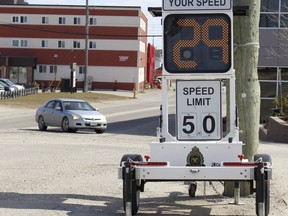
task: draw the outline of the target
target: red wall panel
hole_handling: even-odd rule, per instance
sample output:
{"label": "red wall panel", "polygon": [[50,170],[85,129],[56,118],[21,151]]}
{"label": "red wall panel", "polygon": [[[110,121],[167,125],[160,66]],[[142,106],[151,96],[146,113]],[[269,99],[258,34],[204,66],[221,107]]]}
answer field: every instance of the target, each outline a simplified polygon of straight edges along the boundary
{"label": "red wall panel", "polygon": [[[33,56],[37,57],[37,64],[46,64],[51,65],[55,64],[55,60],[54,55],[57,54],[58,56],[57,60],[57,64],[62,65],[68,65],[72,62],[76,62],[78,66],[79,65],[85,65],[85,54],[84,50],[73,50],[69,51],[65,50],[40,49],[39,49],[1,49],[2,56]],[[109,51],[100,50],[96,51],[89,51],[89,66],[110,66],[137,67],[137,51]]]}
{"label": "red wall panel", "polygon": [[[41,38],[76,39],[85,39],[85,26],[57,26],[47,25],[43,26],[33,25],[0,25],[1,33],[1,37],[18,38]],[[138,40],[138,27],[89,27],[89,39],[112,39],[133,40]],[[18,33],[21,31],[21,34]]]}
{"label": "red wall panel", "polygon": [[[85,15],[86,13],[86,7],[82,5],[82,8],[78,7],[66,7],[64,6],[60,8],[59,9],[59,6],[52,7],[54,6],[49,5],[49,8],[44,5],[39,6],[27,5],[26,6],[8,7],[1,6],[0,9],[0,13],[17,14],[30,14],[57,15],[61,16],[62,15]],[[94,7],[90,7],[89,12],[90,15],[94,15],[113,16],[138,16],[138,8],[132,8],[131,10],[115,9],[116,10],[100,8],[102,9],[97,9]],[[140,6],[139,9],[140,11]]]}
{"label": "red wall panel", "polygon": [[155,67],[155,47],[153,45],[149,44],[148,43],[147,54],[147,79],[146,81],[151,84],[152,84],[154,78],[153,75],[153,71]]}

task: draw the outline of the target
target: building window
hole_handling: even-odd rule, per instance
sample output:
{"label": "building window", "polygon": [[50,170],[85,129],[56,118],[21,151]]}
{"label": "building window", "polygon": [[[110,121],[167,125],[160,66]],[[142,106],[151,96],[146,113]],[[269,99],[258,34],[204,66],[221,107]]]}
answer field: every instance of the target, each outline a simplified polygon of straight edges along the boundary
{"label": "building window", "polygon": [[65,48],[65,41],[58,41],[58,48]]}
{"label": "building window", "polygon": [[56,73],[57,71],[57,66],[55,65],[50,65],[50,73]]}
{"label": "building window", "polygon": [[85,66],[79,66],[79,74],[84,74],[85,72]]}
{"label": "building window", "polygon": [[27,19],[28,21],[27,17],[28,16],[20,16],[20,23],[27,23]]}
{"label": "building window", "polygon": [[282,0],[281,3],[281,12],[288,12],[288,0]]}
{"label": "building window", "polygon": [[27,47],[28,45],[28,41],[26,40],[21,40],[20,42],[20,46],[23,47]]}
{"label": "building window", "polygon": [[260,11],[263,12],[275,12],[279,11],[279,1],[271,0],[273,1],[269,0],[261,0],[261,7]]}
{"label": "building window", "polygon": [[288,14],[283,14],[282,16],[281,14],[280,23],[280,27],[283,28],[287,28],[288,26]]}
{"label": "building window", "polygon": [[12,22],[15,23],[19,23],[19,17],[17,16],[13,16],[12,18]]}
{"label": "building window", "polygon": [[78,41],[73,41],[73,48],[80,48],[80,42]]}
{"label": "building window", "polygon": [[12,47],[19,47],[19,40],[12,40]]}
{"label": "building window", "polygon": [[10,75],[9,77],[11,81],[15,83],[26,84],[27,82],[27,71],[28,71],[27,67],[23,67],[14,66],[10,67],[9,66]]}
{"label": "building window", "polygon": [[66,24],[66,18],[64,17],[59,17],[59,24]]}
{"label": "building window", "polygon": [[278,27],[279,19],[278,14],[274,14],[268,13],[270,14],[266,14],[262,13],[264,14],[260,14],[260,25],[258,26],[263,27],[277,28]]}
{"label": "building window", "polygon": [[260,17],[260,23],[259,27],[266,28],[287,28],[288,26],[288,0],[280,0],[276,1],[266,0],[261,0]]}
{"label": "building window", "polygon": [[46,73],[47,71],[47,66],[45,65],[39,65],[39,73]]}
{"label": "building window", "polygon": [[48,24],[49,22],[49,17],[42,17],[42,24]]}
{"label": "building window", "polygon": [[28,41],[26,40],[12,40],[12,47],[27,47],[28,45]]}
{"label": "building window", "polygon": [[94,16],[94,19],[93,17],[89,19],[89,24],[92,25],[96,25],[97,24],[97,20]]}
{"label": "building window", "polygon": [[80,25],[81,23],[81,18],[79,17],[74,17],[74,24],[76,25]]}
{"label": "building window", "polygon": [[41,47],[45,48],[46,47],[47,49],[48,45],[48,41],[46,40],[42,40],[41,43]]}
{"label": "building window", "polygon": [[27,23],[28,18],[26,17],[28,16],[23,16],[17,17],[19,16],[13,16],[12,18],[12,22],[15,23]]}
{"label": "building window", "polygon": [[89,48],[92,49],[96,49],[96,42],[94,41],[90,41],[89,44]]}

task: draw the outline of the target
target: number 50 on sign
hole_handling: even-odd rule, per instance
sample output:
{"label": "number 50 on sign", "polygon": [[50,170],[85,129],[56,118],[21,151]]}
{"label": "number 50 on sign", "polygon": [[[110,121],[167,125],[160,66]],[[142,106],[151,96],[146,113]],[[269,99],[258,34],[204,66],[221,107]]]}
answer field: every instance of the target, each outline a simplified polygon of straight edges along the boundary
{"label": "number 50 on sign", "polygon": [[196,80],[177,80],[177,87],[176,85],[177,93],[177,108],[177,140],[218,140],[222,138],[222,124],[221,101],[221,82],[217,80],[202,81]]}

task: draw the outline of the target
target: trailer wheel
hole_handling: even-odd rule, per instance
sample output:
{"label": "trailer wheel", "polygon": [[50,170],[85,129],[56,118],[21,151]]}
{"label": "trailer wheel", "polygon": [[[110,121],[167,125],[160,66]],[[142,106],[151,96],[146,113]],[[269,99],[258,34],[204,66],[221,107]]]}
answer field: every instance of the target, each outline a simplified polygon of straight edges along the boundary
{"label": "trailer wheel", "polygon": [[[265,172],[265,181],[264,179],[265,195],[264,193],[265,197],[265,216],[267,216],[269,215],[270,207],[270,177],[269,177],[267,172]],[[254,155],[254,161],[259,160],[257,159],[262,158],[262,161],[265,162],[269,162],[272,166],[272,160],[270,156],[271,155],[263,154],[258,154]],[[261,216],[263,215],[259,215],[259,200],[260,198],[256,191],[256,212],[257,216]],[[270,174],[271,176],[271,173]]]}
{"label": "trailer wheel", "polygon": [[[141,182],[140,181],[135,179],[135,170],[133,170],[132,172],[131,187],[132,185],[131,204],[131,213],[132,215],[136,215],[139,209],[140,199],[140,189],[139,187]],[[135,154],[125,154],[122,158],[120,164],[121,166],[122,162],[124,162],[128,160],[128,158],[129,158],[134,161],[143,161],[143,159],[141,155]],[[124,211],[126,212],[127,197],[126,196],[126,181],[124,173],[125,171],[125,167],[122,168],[123,172],[123,203]]]}
{"label": "trailer wheel", "polygon": [[197,186],[197,182],[191,182],[189,186],[188,192],[190,197],[195,197]]}
{"label": "trailer wheel", "polygon": [[126,162],[129,157],[132,161],[143,161],[143,157],[141,155],[137,154],[126,154],[124,155],[123,155],[120,162],[120,167],[122,164],[122,162]]}

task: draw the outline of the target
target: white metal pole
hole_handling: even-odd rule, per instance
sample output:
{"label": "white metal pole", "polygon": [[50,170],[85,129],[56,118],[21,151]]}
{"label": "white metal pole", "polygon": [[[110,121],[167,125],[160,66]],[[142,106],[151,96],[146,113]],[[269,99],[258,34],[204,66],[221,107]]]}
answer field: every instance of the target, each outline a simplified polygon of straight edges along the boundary
{"label": "white metal pole", "polygon": [[88,71],[88,47],[89,31],[89,8],[88,4],[89,6],[88,0],[86,0],[86,16],[85,33],[85,66],[84,73],[85,71],[84,76],[84,85],[83,92],[87,92],[88,90],[88,75],[87,77]]}

